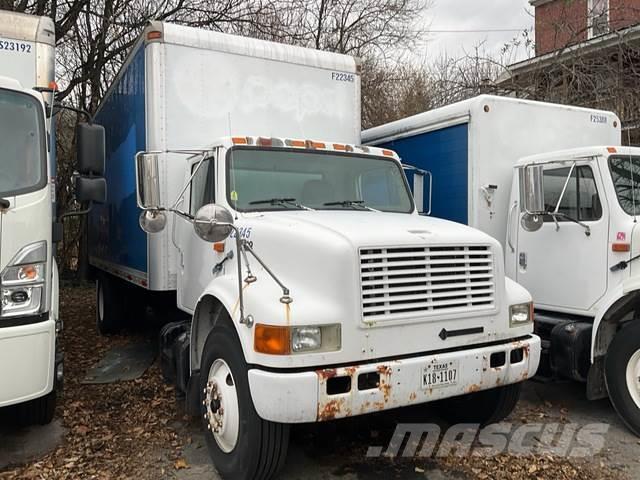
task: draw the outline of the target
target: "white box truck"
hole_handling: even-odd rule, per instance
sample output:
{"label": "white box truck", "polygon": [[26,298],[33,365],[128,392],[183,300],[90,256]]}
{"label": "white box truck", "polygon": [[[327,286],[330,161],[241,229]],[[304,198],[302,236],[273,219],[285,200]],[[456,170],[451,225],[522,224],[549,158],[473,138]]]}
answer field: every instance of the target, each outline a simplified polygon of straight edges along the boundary
{"label": "white box truck", "polygon": [[390,150],[360,146],[360,80],[358,63],[351,57],[156,22],[149,24],[102,103],[96,118],[107,128],[107,161],[108,203],[92,213],[91,261],[97,272],[97,324],[106,333],[141,315],[139,305],[165,301],[169,291],[188,319],[165,326],[161,334],[163,371],[186,397],[187,409],[201,416],[208,449],[218,471],[226,478],[270,478],[283,465],[291,423],[324,421],[444,399],[443,409],[454,419],[488,422],[502,418],[514,408],[521,382],[536,373],[541,343],[532,333],[530,296],[524,288],[505,278],[501,245],[488,235],[457,223],[419,216],[397,155]]}
{"label": "white box truck", "polygon": [[[23,424],[48,423],[53,419],[56,402],[56,391],[60,388],[63,377],[63,361],[58,340],[63,324],[58,311],[58,275],[54,253],[54,243],[59,239],[54,232],[60,232],[55,217],[55,130],[52,113],[52,98],[54,90],[55,40],[54,24],[50,18],[34,16],[2,10],[0,14],[0,143],[2,150],[0,157],[0,406],[13,410],[9,416]],[[99,127],[83,125],[78,130],[78,143],[87,156],[80,155],[78,183],[78,200],[88,200],[102,181],[90,172],[99,173],[100,156],[91,148],[101,133]],[[95,178],[85,178],[85,172]]]}
{"label": "white box truck", "polygon": [[[640,236],[636,221],[639,199],[640,149],[621,147],[621,127],[619,118],[612,112],[493,96],[480,96],[475,98],[397,121],[362,132],[364,143],[395,149],[404,161],[431,172],[433,176],[432,209],[434,216],[455,220],[479,228],[503,242],[507,275],[527,288],[533,295],[535,307],[535,331],[543,340],[541,371],[545,375],[587,382],[587,397],[594,399],[609,396],[615,408],[631,430],[640,435],[640,266],[633,262],[640,252]],[[544,186],[529,180],[539,176]]]}

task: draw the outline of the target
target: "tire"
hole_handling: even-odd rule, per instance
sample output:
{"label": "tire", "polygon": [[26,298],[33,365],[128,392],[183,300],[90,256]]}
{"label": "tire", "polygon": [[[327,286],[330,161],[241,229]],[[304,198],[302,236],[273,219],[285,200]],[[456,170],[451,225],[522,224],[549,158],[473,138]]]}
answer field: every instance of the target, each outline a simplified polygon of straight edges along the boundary
{"label": "tire", "polygon": [[105,335],[110,335],[118,333],[121,329],[123,325],[124,307],[125,303],[122,297],[123,289],[120,284],[120,281],[107,274],[102,273],[97,276],[96,285],[96,325],[100,334]]}
{"label": "tire", "polygon": [[605,380],[610,399],[615,409],[625,424],[635,435],[640,436],[640,322],[634,322],[620,329],[609,346],[605,360]]}
{"label": "tire", "polygon": [[439,415],[450,424],[467,423],[477,423],[483,426],[502,421],[512,413],[519,399],[522,383],[517,383],[496,388],[438,401],[435,406]]}
{"label": "tire", "polygon": [[50,423],[54,417],[56,405],[56,389],[46,395],[9,408],[15,409],[12,412],[12,421],[21,426],[40,425],[45,425]]}
{"label": "tire", "polygon": [[[218,324],[208,337],[204,347],[200,375],[200,412],[208,451],[217,471],[223,479],[243,480],[258,479],[265,480],[273,477],[283,466],[287,453],[289,438],[289,425],[275,423],[260,419],[254,407],[250,393],[247,374],[248,369],[235,330],[226,321],[222,325]],[[216,423],[223,426],[214,434]],[[222,416],[216,415],[222,406]],[[221,395],[216,398],[216,391]]]}

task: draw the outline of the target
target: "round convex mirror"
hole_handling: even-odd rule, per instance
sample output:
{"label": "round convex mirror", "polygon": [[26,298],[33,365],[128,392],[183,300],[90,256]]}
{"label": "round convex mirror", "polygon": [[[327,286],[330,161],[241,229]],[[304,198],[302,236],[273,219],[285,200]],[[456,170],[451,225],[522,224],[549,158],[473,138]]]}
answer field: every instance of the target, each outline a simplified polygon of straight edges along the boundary
{"label": "round convex mirror", "polygon": [[200,208],[197,212],[194,219],[194,228],[197,235],[202,239],[209,242],[219,242],[225,240],[232,232],[233,217],[230,211],[221,205],[209,204]]}
{"label": "round convex mirror", "polygon": [[146,233],[153,234],[161,232],[165,228],[166,224],[166,215],[163,211],[155,210],[147,210],[142,212],[139,218],[139,225]]}
{"label": "round convex mirror", "polygon": [[521,221],[521,225],[524,230],[530,232],[534,232],[538,230],[542,227],[543,223],[543,218],[541,215],[525,213],[522,217]]}

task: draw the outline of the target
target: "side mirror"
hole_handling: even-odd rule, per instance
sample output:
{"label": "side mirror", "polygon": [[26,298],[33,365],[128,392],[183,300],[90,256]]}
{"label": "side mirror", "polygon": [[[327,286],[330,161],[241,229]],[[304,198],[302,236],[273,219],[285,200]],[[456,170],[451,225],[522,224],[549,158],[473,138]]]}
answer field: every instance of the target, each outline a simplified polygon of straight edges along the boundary
{"label": "side mirror", "polygon": [[214,204],[207,204],[200,208],[197,212],[194,219],[194,228],[197,235],[202,239],[208,242],[220,242],[226,239],[232,233],[233,217],[229,210],[222,206]]}
{"label": "side mirror", "polygon": [[101,177],[86,177],[81,175],[76,177],[75,183],[76,199],[81,203],[88,202],[99,203],[103,203],[106,201],[107,189],[106,180]]}
{"label": "side mirror", "polygon": [[140,208],[145,209],[157,209],[161,207],[160,196],[159,171],[158,160],[157,154],[143,153],[137,153],[135,161],[136,169],[137,203]]}
{"label": "side mirror", "polygon": [[81,175],[87,175],[100,177],[104,176],[105,166],[105,131],[103,126],[94,124],[81,123],[77,125],[77,154],[78,170]]}
{"label": "side mirror", "polygon": [[[405,173],[410,171],[413,175],[413,184],[412,188],[413,192],[414,200],[418,213],[430,216],[432,208],[432,198],[433,178],[430,171],[420,169],[412,165],[404,164],[402,166]],[[429,190],[428,199],[428,204],[425,208],[425,198],[424,189],[428,177]]]}
{"label": "side mirror", "polygon": [[540,215],[545,213],[544,194],[544,171],[542,165],[528,165],[521,169],[520,180],[520,184],[525,212],[529,214]]}

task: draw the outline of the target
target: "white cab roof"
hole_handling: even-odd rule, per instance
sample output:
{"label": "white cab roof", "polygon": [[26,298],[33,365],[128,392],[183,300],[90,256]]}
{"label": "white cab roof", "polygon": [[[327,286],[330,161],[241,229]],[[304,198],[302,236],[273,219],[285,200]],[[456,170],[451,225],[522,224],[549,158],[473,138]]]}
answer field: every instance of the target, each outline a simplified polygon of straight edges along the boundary
{"label": "white cab roof", "polygon": [[588,158],[596,156],[625,155],[629,155],[640,156],[640,148],[636,147],[606,146],[592,146],[570,149],[556,151],[549,153],[539,154],[522,158],[514,166],[515,168],[527,164],[534,164],[565,160],[570,161]]}

